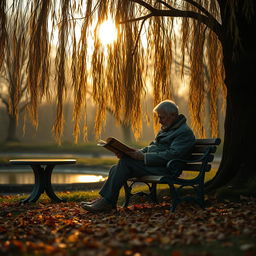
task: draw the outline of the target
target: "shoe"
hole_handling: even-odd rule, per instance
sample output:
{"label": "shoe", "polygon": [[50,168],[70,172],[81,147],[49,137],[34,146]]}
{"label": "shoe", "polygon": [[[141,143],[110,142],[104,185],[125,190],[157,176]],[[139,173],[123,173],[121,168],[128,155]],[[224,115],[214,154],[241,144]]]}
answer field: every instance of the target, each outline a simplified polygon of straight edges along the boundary
{"label": "shoe", "polygon": [[90,204],[83,203],[83,205],[81,202],[81,207],[86,210],[94,213],[107,212],[111,211],[111,210],[115,209],[112,204],[108,203],[104,198],[101,198]]}
{"label": "shoe", "polygon": [[99,200],[101,200],[101,198],[97,199],[93,201],[88,202],[84,201],[79,204],[83,207],[83,205],[91,205],[95,203]]}
{"label": "shoe", "polygon": [[103,199],[101,198],[91,201],[85,202],[87,201],[82,201],[80,204],[81,207],[91,205],[96,203],[98,201]]}

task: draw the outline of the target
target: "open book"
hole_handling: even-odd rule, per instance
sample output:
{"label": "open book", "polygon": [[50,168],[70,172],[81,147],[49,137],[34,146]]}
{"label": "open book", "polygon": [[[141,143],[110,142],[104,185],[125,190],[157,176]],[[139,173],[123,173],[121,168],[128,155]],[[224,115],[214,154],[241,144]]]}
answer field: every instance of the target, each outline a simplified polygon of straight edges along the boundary
{"label": "open book", "polygon": [[122,153],[126,154],[128,152],[132,152],[137,150],[128,146],[116,139],[112,137],[110,137],[105,140],[107,141],[99,140],[99,141],[97,145],[100,146],[102,146],[116,154],[117,153]]}

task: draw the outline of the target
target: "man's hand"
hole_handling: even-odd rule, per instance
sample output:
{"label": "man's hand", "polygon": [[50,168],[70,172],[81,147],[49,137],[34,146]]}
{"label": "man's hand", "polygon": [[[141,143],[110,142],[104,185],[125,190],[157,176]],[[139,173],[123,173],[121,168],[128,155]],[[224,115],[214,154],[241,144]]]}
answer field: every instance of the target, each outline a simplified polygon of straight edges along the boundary
{"label": "man's hand", "polygon": [[141,151],[137,150],[135,151],[126,153],[127,155],[134,159],[139,160],[144,160],[144,155]]}
{"label": "man's hand", "polygon": [[121,152],[116,153],[114,154],[118,157],[117,158],[121,159],[122,158],[124,154]]}

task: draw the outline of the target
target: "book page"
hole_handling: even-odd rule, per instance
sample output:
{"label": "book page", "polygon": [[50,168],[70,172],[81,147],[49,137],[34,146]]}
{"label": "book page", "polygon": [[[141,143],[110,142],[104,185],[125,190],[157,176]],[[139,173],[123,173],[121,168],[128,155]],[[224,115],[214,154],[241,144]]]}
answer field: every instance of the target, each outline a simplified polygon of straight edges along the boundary
{"label": "book page", "polygon": [[102,146],[111,151],[115,153],[116,154],[122,152],[120,153],[125,153],[134,151],[136,150],[124,144],[116,139],[112,137],[108,137],[110,138],[107,138],[106,142],[102,140],[99,140],[98,144],[96,145],[101,146]]}
{"label": "book page", "polygon": [[128,152],[132,152],[136,150],[122,143],[114,138],[111,138],[108,143],[110,146],[124,153]]}
{"label": "book page", "polygon": [[103,140],[99,140],[97,144],[97,146],[104,146],[108,143],[107,142]]}

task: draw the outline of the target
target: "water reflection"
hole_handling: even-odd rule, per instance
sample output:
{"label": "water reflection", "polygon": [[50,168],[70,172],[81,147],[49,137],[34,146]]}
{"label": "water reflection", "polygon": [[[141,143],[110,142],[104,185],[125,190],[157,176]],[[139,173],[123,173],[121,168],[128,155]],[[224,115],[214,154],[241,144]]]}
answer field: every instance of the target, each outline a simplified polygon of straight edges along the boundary
{"label": "water reflection", "polygon": [[[101,173],[93,173],[93,171],[88,171],[90,170],[85,171],[82,173],[72,173],[72,169],[70,172],[63,170],[63,172],[59,171],[55,172],[53,172],[52,177],[52,183],[55,184],[76,183],[87,183],[100,182],[105,180],[107,176],[107,174]],[[34,184],[34,175],[32,171],[30,172],[22,170],[9,170],[11,171],[4,170],[0,170],[0,184]]]}
{"label": "water reflection", "polygon": [[[67,183],[87,183],[104,181],[106,178],[101,175],[81,174],[74,174],[60,173],[56,173],[52,175],[52,183],[60,184]],[[33,173],[0,173],[0,184],[33,184],[34,182],[34,177]]]}

